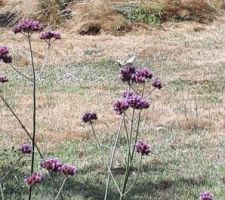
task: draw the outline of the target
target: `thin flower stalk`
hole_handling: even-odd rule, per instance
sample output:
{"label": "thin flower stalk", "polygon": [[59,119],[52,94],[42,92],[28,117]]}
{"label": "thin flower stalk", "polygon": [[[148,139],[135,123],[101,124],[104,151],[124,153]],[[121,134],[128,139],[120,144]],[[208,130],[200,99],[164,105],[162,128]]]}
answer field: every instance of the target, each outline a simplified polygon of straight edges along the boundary
{"label": "thin flower stalk", "polygon": [[[134,144],[136,144],[138,139],[139,133],[140,124],[141,120],[141,115],[142,111],[141,109],[138,115],[137,127],[136,131],[136,135],[134,140]],[[131,156],[131,163],[133,160],[133,158],[135,150],[135,145],[133,145]]]}
{"label": "thin flower stalk", "polygon": [[48,63],[49,61],[49,55],[51,47],[51,44],[49,43],[47,43],[46,54],[44,55],[46,55],[42,66],[38,75],[37,76],[37,81],[39,81],[41,77],[45,67],[50,64]]}
{"label": "thin flower stalk", "polygon": [[115,154],[116,149],[120,136],[122,128],[122,126],[124,119],[124,113],[123,116],[122,116],[118,130],[114,144],[112,148],[112,151],[109,164],[108,167],[108,174],[106,184],[106,188],[104,198],[104,200],[107,200],[108,190],[110,180],[111,174],[111,170]]}
{"label": "thin flower stalk", "polygon": [[121,197],[122,193],[117,183],[111,170],[110,169],[110,174],[115,185]]}
{"label": "thin flower stalk", "polygon": [[128,150],[127,157],[126,170],[124,178],[123,188],[122,189],[122,193],[121,198],[124,193],[126,189],[127,184],[129,176],[131,163],[131,154],[130,156],[131,152],[132,138],[133,129],[134,119],[135,113],[135,109],[133,109],[131,121],[130,126],[130,138]]}
{"label": "thin flower stalk", "polygon": [[[27,38],[28,38],[29,47],[31,59],[32,70],[33,76],[33,120],[33,126],[32,143],[32,152],[31,169],[31,174],[33,174],[34,168],[35,149],[36,129],[36,74],[35,70],[34,61],[33,53],[31,41],[31,34],[28,34]],[[31,200],[32,192],[32,187],[30,187],[29,194],[29,200]]]}
{"label": "thin flower stalk", "polygon": [[90,125],[94,136],[96,140],[98,147],[99,149],[101,146],[99,142],[98,138],[93,125],[92,121],[90,121]]}
{"label": "thin flower stalk", "polygon": [[34,81],[26,75],[21,72],[11,63],[9,63],[9,66],[14,70],[20,75],[26,79],[32,82]]}
{"label": "thin flower stalk", "polygon": [[[10,111],[21,126],[22,128],[30,139],[33,140],[31,135],[28,130],[27,130],[25,126],[20,119],[17,114],[16,114],[8,103],[2,95],[0,95],[0,97],[6,106]],[[35,146],[41,158],[43,159],[44,157],[39,148],[37,144],[36,143],[35,141]]]}
{"label": "thin flower stalk", "polygon": [[57,200],[61,193],[65,184],[68,177],[65,177],[59,190],[55,198],[53,199],[56,200]]}
{"label": "thin flower stalk", "polygon": [[142,165],[142,159],[143,157],[142,154],[139,162],[137,174],[135,179],[133,183],[130,187],[123,195],[124,197],[126,195],[132,190],[136,183],[140,174],[141,169]]}

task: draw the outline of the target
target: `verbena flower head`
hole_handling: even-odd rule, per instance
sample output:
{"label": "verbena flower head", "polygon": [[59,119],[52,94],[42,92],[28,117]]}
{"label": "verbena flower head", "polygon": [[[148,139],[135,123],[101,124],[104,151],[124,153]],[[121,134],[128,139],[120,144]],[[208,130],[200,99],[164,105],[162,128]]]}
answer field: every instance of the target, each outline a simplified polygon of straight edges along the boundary
{"label": "verbena flower head", "polygon": [[127,64],[121,69],[120,76],[121,80],[124,82],[130,82],[134,73],[135,73],[135,67],[131,64]]}
{"label": "verbena flower head", "polygon": [[128,98],[127,99],[128,105],[133,108],[136,109],[145,109],[149,108],[150,105],[149,102],[142,98],[141,96],[135,94],[133,95],[132,95]]}
{"label": "verbena flower head", "polygon": [[5,46],[0,46],[0,60],[1,60],[6,63],[11,63],[12,62],[12,58],[9,54],[9,49]]}
{"label": "verbena flower head", "polygon": [[31,33],[39,31],[41,31],[43,28],[42,24],[38,21],[31,19],[22,19],[13,29],[13,31],[15,34],[20,33]]}
{"label": "verbena flower head", "polygon": [[113,107],[114,107],[114,111],[116,111],[116,113],[120,115],[124,112],[129,108],[129,104],[128,104],[127,100],[123,99],[124,100],[119,100],[116,102],[115,103]]}
{"label": "verbena flower head", "polygon": [[88,112],[84,114],[82,118],[82,121],[85,123],[92,122],[93,120],[97,120],[98,118],[97,119],[97,114],[95,113]]}
{"label": "verbena flower head", "polygon": [[76,167],[71,165],[65,164],[64,166],[63,164],[62,170],[61,170],[64,175],[68,175],[73,176],[76,174],[77,174],[78,170]]}
{"label": "verbena flower head", "polygon": [[61,34],[59,32],[51,31],[45,31],[41,33],[40,38],[40,39],[45,40],[49,40],[53,39],[57,40],[61,39]]}
{"label": "verbena flower head", "polygon": [[9,81],[8,80],[6,76],[1,76],[0,74],[0,83],[4,83]]}
{"label": "verbena flower head", "polygon": [[30,176],[25,178],[24,182],[29,186],[30,186],[30,187],[40,183],[43,181],[43,176],[42,175],[37,173],[34,173]]}
{"label": "verbena flower head", "polygon": [[205,191],[204,193],[203,191],[200,195],[200,200],[213,200],[214,198],[213,199],[213,194],[211,192]]}
{"label": "verbena flower head", "polygon": [[137,152],[143,155],[148,155],[151,151],[150,146],[147,142],[143,141],[139,141],[135,146]]}
{"label": "verbena flower head", "polygon": [[144,83],[147,81],[145,80],[151,79],[153,75],[152,74],[152,73],[149,69],[145,68],[144,69],[140,69],[136,70],[136,71],[132,76],[132,81],[136,83]]}
{"label": "verbena flower head", "polygon": [[47,170],[55,172],[61,172],[63,164],[62,163],[62,162],[57,159],[48,159],[41,162],[41,167]]}
{"label": "verbena flower head", "polygon": [[162,82],[158,79],[157,79],[153,81],[152,86],[156,88],[161,89],[162,87]]}
{"label": "verbena flower head", "polygon": [[21,154],[31,154],[32,152],[32,146],[29,144],[22,144],[19,150],[23,153]]}
{"label": "verbena flower head", "polygon": [[8,47],[4,46],[0,46],[0,56],[3,56],[8,54],[9,52],[9,51]]}

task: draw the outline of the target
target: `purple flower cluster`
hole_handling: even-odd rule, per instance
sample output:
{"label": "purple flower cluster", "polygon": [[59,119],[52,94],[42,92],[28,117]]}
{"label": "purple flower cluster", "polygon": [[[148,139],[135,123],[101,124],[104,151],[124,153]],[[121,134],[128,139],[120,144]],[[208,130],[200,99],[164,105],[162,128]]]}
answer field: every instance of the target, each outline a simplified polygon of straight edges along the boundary
{"label": "purple flower cluster", "polygon": [[24,180],[27,185],[30,186],[30,187],[42,182],[43,178],[43,176],[42,175],[37,173],[33,173],[32,175],[26,178],[24,179],[26,180]]}
{"label": "purple flower cluster", "polygon": [[202,192],[200,195],[200,200],[213,200],[213,194],[211,192],[205,191],[206,192]]}
{"label": "purple flower cluster", "polygon": [[131,64],[127,64],[124,66],[125,67],[121,69],[121,72],[120,77],[123,82],[130,82],[132,78],[133,74],[135,74],[135,67]]}
{"label": "purple flower cluster", "polygon": [[129,105],[127,101],[125,100],[127,99],[122,99],[124,100],[117,100],[119,101],[115,102],[114,107],[114,111],[116,111],[116,113],[120,115],[124,112],[129,108]]}
{"label": "purple flower cluster", "polygon": [[129,105],[131,107],[135,109],[145,109],[149,108],[150,105],[148,101],[144,100],[141,96],[133,94],[134,95],[132,95],[127,98],[126,98]]}
{"label": "purple flower cluster", "polygon": [[131,81],[137,83],[145,83],[147,79],[151,79],[153,76],[152,72],[148,69],[147,68],[141,69],[134,69],[136,68],[132,65],[134,64],[126,64],[121,70],[120,77],[123,82],[129,82]]}
{"label": "purple flower cluster", "polygon": [[137,152],[143,155],[147,155],[151,152],[150,145],[148,143],[143,141],[139,141],[135,146]]}
{"label": "purple flower cluster", "polygon": [[22,153],[23,154],[31,154],[32,152],[32,146],[29,144],[22,144],[20,148],[19,149]]}
{"label": "purple flower cluster", "polygon": [[126,111],[129,107],[131,107],[135,109],[145,109],[149,108],[150,105],[149,102],[144,99],[140,96],[128,91],[129,92],[124,92],[123,95],[124,98],[115,102],[113,107],[117,114],[119,114],[119,115]]}
{"label": "purple flower cluster", "polygon": [[0,83],[4,83],[9,81],[8,80],[6,76],[0,76]]}
{"label": "purple flower cluster", "polygon": [[[132,65],[134,64],[125,64],[123,68],[121,69],[120,74],[120,79],[124,82],[132,83],[130,82],[137,83],[144,83],[148,80],[152,79],[153,78],[153,74],[150,70],[146,68],[141,68],[137,69]],[[156,88],[160,89],[162,88],[162,84],[160,80],[158,79],[157,79],[153,81],[152,86]]]}
{"label": "purple flower cluster", "polygon": [[162,84],[160,80],[158,79],[157,79],[153,81],[152,86],[156,88],[161,89],[162,88]]}
{"label": "purple flower cluster", "polygon": [[44,31],[46,32],[42,32],[40,36],[40,39],[45,40],[49,40],[53,39],[57,40],[61,39],[61,34],[59,32],[49,31]]}
{"label": "purple flower cluster", "polygon": [[12,58],[9,54],[9,49],[8,48],[4,46],[0,46],[0,60],[1,60],[6,63],[11,63],[12,62]]}
{"label": "purple flower cluster", "polygon": [[66,164],[64,164],[60,161],[57,159],[47,159],[49,160],[45,160],[41,162],[41,167],[49,171],[58,172],[60,172],[64,174],[65,175],[71,175],[71,176],[75,175],[78,171],[78,169],[74,166]]}
{"label": "purple flower cluster", "polygon": [[153,77],[152,73],[149,69],[145,68],[143,69],[137,69],[133,75],[132,76],[132,81],[136,83],[145,83],[147,79],[151,79]]}
{"label": "purple flower cluster", "polygon": [[59,172],[61,172],[63,164],[62,163],[62,162],[57,159],[47,159],[49,160],[45,160],[41,162],[41,167],[50,171]]}
{"label": "purple flower cluster", "polygon": [[22,19],[13,29],[13,31],[15,34],[20,33],[30,33],[38,31],[41,31],[43,28],[42,24],[38,21],[31,19]]}
{"label": "purple flower cluster", "polygon": [[69,175],[73,176],[73,175],[77,174],[78,170],[75,166],[64,164],[62,168],[62,173],[65,175]]}
{"label": "purple flower cluster", "polygon": [[88,112],[84,114],[82,118],[82,121],[85,123],[92,122],[93,120],[97,120],[98,118],[97,119],[97,114],[95,113]]}

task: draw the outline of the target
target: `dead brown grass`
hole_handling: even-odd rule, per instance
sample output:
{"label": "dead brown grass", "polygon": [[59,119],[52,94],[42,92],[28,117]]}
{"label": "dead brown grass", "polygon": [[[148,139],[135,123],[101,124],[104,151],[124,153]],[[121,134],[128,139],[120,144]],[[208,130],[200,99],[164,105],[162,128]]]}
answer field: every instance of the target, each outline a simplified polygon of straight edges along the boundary
{"label": "dead brown grass", "polygon": [[3,0],[0,0],[0,6],[4,6],[5,4]]}
{"label": "dead brown grass", "polygon": [[[120,37],[116,37],[112,35],[101,34],[100,36],[81,36],[77,34],[77,30],[71,20],[62,31],[63,37],[61,41],[57,41],[52,51],[51,64],[55,64],[62,68],[64,64],[76,62],[97,62],[103,59],[124,60],[132,54],[136,54],[138,59],[156,66],[157,75],[162,79],[166,86],[162,91],[156,93],[152,99],[151,109],[145,113],[145,120],[151,123],[146,125],[157,130],[161,128],[176,127],[187,130],[196,127],[202,129],[211,126],[211,135],[224,132],[224,119],[225,113],[220,104],[206,103],[203,94],[198,94],[198,103],[199,117],[196,118],[195,108],[194,104],[186,113],[179,111],[184,108],[185,92],[181,91],[172,92],[170,83],[175,80],[182,79],[187,79],[194,83],[201,83],[207,80],[220,83],[224,78],[222,71],[225,62],[224,55],[224,48],[225,40],[223,31],[225,27],[225,18],[221,17],[209,25],[192,22],[185,22],[176,24],[168,22],[163,24],[164,30],[152,29],[145,33],[137,34],[136,33]],[[56,93],[50,94],[39,94],[38,103],[38,121],[40,125],[38,140],[41,144],[47,141],[53,144],[67,140],[73,139],[77,140],[90,138],[90,131],[84,127],[80,121],[80,117],[86,108],[105,114],[100,114],[99,118],[104,120],[111,124],[110,130],[112,134],[115,129],[117,118],[111,109],[112,101],[112,95],[106,88],[102,88],[98,85],[91,90],[85,91],[85,94],[62,94]],[[0,40],[1,44],[9,46],[21,67],[26,67],[29,63],[25,56],[28,54],[23,36],[11,34],[11,31],[4,30]],[[0,118],[1,124],[1,130],[9,135],[15,140],[24,141],[25,137],[21,129],[0,102],[1,112]],[[30,96],[21,95],[16,97],[15,104],[18,106],[17,111],[29,129],[31,117],[29,115],[31,107],[31,100]],[[44,43],[40,42],[37,35],[34,35],[34,45],[35,55],[40,58],[35,61],[38,62],[44,57]],[[107,128],[100,123],[96,125],[103,133],[107,133]],[[98,53],[91,55],[85,54],[85,50],[94,50]],[[224,94],[219,93],[218,96],[224,103],[225,99]],[[195,92],[189,98],[194,98]],[[217,95],[212,90],[212,95]],[[197,27],[200,31],[195,31]]]}
{"label": "dead brown grass", "polygon": [[208,0],[180,0],[176,1],[170,0],[155,0],[157,1],[152,1],[144,3],[143,5],[152,12],[159,16],[162,20],[163,21],[167,21],[168,19],[172,19],[172,18],[180,20],[192,20],[200,22],[209,22],[213,20],[217,12],[218,13],[223,8],[224,2],[223,4],[221,0],[216,0],[212,1]]}
{"label": "dead brown grass", "polygon": [[61,13],[62,10],[58,0],[39,0],[37,13],[35,15],[36,18],[45,23],[47,23],[47,25],[51,25],[51,26],[55,27],[65,21]]}

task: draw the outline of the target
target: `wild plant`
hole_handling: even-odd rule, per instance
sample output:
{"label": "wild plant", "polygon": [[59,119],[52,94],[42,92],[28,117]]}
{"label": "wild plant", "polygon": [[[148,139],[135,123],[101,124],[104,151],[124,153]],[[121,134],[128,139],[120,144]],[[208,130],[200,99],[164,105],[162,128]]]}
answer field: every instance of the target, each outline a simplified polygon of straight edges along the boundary
{"label": "wild plant", "polygon": [[[0,46],[0,61],[1,61],[9,66],[17,73],[29,82],[32,86],[32,124],[32,133],[27,129],[22,121],[10,105],[1,92],[0,97],[5,105],[15,118],[29,138],[31,143],[23,143],[19,149],[21,156],[14,164],[14,165],[18,164],[24,155],[31,155],[30,170],[30,175],[25,178],[24,181],[27,185],[29,189],[28,199],[31,200],[33,191],[38,184],[42,183],[45,179],[46,175],[42,172],[35,172],[35,164],[36,150],[39,155],[41,160],[40,167],[48,172],[50,177],[52,181],[55,185],[57,187],[58,191],[54,198],[54,199],[58,199],[59,195],[63,200],[62,191],[63,187],[65,183],[69,176],[74,176],[78,171],[76,167],[72,165],[63,163],[59,160],[54,158],[45,158],[44,154],[41,151],[36,141],[37,125],[37,88],[38,78],[41,76],[42,70],[38,73],[37,67],[35,64],[34,53],[33,49],[32,36],[37,32],[44,31],[40,35],[40,39],[45,41],[47,45],[46,57],[42,68],[46,67],[46,61],[50,50],[55,41],[61,39],[61,35],[59,32],[51,31],[47,30],[43,31],[43,26],[40,22],[30,19],[22,19],[13,29],[14,34],[22,34],[27,41],[29,46],[30,60],[30,64],[32,71],[32,77],[26,74],[21,72],[18,67],[16,67],[10,54],[9,49],[5,46]],[[55,181],[55,173],[62,174],[64,177],[60,188]],[[0,76],[0,80],[1,86],[9,81],[6,76]],[[7,177],[13,169],[13,167],[5,176],[0,178],[1,187]],[[4,195],[1,189],[1,195],[4,200]]]}

